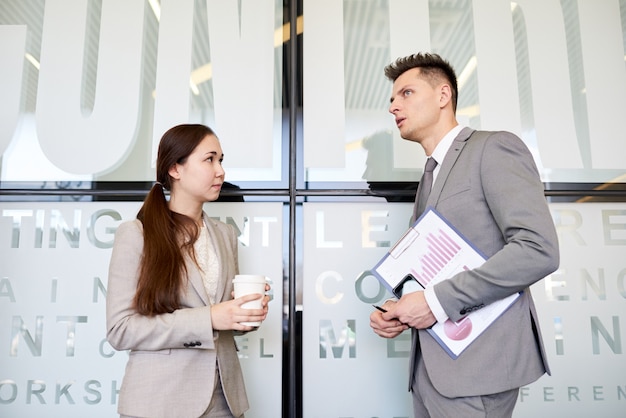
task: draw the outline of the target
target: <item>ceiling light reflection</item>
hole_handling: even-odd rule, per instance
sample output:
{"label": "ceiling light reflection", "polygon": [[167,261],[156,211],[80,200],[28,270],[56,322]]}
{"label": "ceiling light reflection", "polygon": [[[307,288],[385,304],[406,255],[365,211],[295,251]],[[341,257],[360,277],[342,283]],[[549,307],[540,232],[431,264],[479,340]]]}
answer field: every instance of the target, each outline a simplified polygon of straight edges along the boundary
{"label": "ceiling light reflection", "polygon": [[160,4],[158,0],[148,0],[150,6],[155,16],[157,21],[160,21],[160,15],[161,11]]}
{"label": "ceiling light reflection", "polygon": [[476,56],[472,56],[468,61],[465,67],[460,74],[457,79],[457,85],[458,91],[461,91],[477,67],[477,60]]}
{"label": "ceiling light reflection", "polygon": [[[197,91],[197,86],[211,79],[212,77],[212,67],[210,62],[193,70],[191,74],[191,82]],[[290,23],[286,23],[279,28],[275,30],[274,39],[274,46],[277,47],[290,40]],[[296,33],[299,35],[303,33],[303,16],[298,16],[296,22]],[[199,93],[194,92],[197,96]],[[150,0],[154,2],[158,0]]]}
{"label": "ceiling light reflection", "polygon": [[40,64],[36,58],[29,53],[27,53],[26,52],[25,57],[38,71],[40,68]]}

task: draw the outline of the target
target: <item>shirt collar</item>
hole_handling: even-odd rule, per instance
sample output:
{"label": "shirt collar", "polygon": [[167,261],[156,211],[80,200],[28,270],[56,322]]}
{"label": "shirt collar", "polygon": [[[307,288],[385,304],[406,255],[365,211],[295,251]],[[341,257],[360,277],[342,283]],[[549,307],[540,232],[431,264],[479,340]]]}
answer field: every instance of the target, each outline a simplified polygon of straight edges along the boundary
{"label": "shirt collar", "polygon": [[437,162],[439,168],[453,142],[460,132],[465,126],[457,125],[448,132],[438,144],[430,157],[434,158]]}

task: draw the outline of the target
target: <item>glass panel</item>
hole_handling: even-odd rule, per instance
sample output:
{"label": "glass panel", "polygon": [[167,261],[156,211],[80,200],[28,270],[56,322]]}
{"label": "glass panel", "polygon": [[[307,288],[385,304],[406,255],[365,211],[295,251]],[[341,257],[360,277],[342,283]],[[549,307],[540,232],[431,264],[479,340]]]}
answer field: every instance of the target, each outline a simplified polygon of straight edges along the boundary
{"label": "glass panel", "polygon": [[[134,219],[141,203],[105,203],[6,203],[0,203],[0,310],[0,345],[4,347],[1,356],[0,400],[3,416],[116,417],[118,395],[128,354],[114,350],[106,341],[105,306],[107,294],[108,267],[115,231],[121,222]],[[241,273],[265,275],[272,280],[273,294],[267,318],[257,331],[236,337],[251,411],[245,414],[250,417],[281,417],[283,330],[282,255],[284,222],[282,203],[209,203],[204,207],[208,215],[233,225],[239,233],[239,265]]]}
{"label": "glass panel", "polygon": [[[448,60],[456,70],[459,84],[459,103],[457,116],[460,123],[476,129],[513,131],[523,139],[534,155],[544,182],[598,183],[626,181],[625,163],[626,142],[616,140],[622,129],[620,121],[626,110],[625,34],[625,1],[580,2],[552,0],[541,2],[526,0],[508,3],[498,1],[474,2],[467,0],[430,0],[426,2],[396,2],[385,0],[357,0],[331,1],[303,0],[307,27],[303,49],[305,178],[314,189],[316,182],[353,182],[355,187],[363,187],[363,182],[418,181],[425,154],[420,146],[400,140],[391,116],[387,112],[392,84],[383,76],[383,67],[398,57],[421,51],[434,51]],[[318,19],[328,11],[329,6],[332,10],[333,25],[326,27]]]}
{"label": "glass panel", "polygon": [[288,156],[283,146],[283,43],[290,39],[283,25],[283,1],[228,3],[206,0],[127,2],[122,0],[73,2],[71,8],[61,1],[33,2],[8,0],[0,2],[0,55],[4,56],[0,84],[7,93],[0,95],[0,146],[2,182],[30,182],[41,188],[43,181],[83,182],[152,181],[156,148],[163,131],[179,123],[204,123],[215,129],[222,143],[229,180],[235,182],[272,182],[285,184],[282,160]]}
{"label": "glass panel", "polygon": [[[410,344],[410,331],[392,340],[380,339],[370,328],[368,319],[374,304],[380,304],[391,295],[369,271],[407,229],[412,206],[408,204],[368,203],[306,203],[304,207],[303,314],[303,417],[412,417],[411,397],[407,391]],[[546,376],[521,389],[515,417],[556,416],[616,416],[623,410],[625,363],[623,359],[624,341],[624,251],[626,247],[626,205],[622,203],[555,203],[549,205],[559,234],[561,262],[558,270],[532,287],[552,376]]]}
{"label": "glass panel", "polygon": [[404,231],[412,210],[412,204],[304,203],[303,260],[303,407],[304,417],[355,417],[359,416],[396,417],[410,416],[411,401],[407,391],[408,356],[411,348],[410,332],[388,342],[374,334],[369,327],[369,315],[373,304],[381,304],[390,295],[369,271]]}

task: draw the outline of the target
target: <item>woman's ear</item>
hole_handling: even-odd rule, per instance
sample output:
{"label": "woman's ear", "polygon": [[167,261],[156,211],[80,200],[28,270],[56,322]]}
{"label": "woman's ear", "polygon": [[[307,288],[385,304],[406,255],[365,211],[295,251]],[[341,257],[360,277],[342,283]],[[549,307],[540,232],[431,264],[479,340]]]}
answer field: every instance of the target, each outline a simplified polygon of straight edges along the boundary
{"label": "woman's ear", "polygon": [[179,179],[180,177],[179,167],[178,164],[174,164],[169,168],[168,172],[169,176],[174,179]]}

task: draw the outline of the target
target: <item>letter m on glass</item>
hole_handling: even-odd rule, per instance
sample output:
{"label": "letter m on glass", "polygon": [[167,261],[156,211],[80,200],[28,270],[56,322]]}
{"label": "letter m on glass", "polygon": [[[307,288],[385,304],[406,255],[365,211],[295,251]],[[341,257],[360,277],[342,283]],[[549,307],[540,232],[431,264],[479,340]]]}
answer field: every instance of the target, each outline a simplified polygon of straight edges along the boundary
{"label": "letter m on glass", "polygon": [[319,331],[319,351],[320,358],[327,358],[327,354],[330,349],[334,358],[342,358],[344,349],[347,345],[349,358],[356,358],[356,327],[355,320],[347,320],[345,326],[338,332],[339,338],[337,338],[331,320],[320,320]]}

